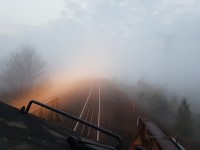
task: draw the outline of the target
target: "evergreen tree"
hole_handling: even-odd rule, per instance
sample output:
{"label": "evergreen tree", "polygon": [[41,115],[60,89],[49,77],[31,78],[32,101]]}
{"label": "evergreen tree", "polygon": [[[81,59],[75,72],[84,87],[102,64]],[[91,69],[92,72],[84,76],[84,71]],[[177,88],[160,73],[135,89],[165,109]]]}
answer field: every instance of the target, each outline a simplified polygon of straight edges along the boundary
{"label": "evergreen tree", "polygon": [[177,112],[175,124],[175,129],[177,132],[178,133],[182,136],[188,138],[192,136],[193,130],[193,123],[191,115],[190,107],[188,103],[186,98],[183,98]]}

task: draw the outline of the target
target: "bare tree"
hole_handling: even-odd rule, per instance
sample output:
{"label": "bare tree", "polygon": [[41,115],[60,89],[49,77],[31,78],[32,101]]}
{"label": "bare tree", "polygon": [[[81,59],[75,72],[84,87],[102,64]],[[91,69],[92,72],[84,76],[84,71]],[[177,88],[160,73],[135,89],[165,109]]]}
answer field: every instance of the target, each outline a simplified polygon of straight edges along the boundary
{"label": "bare tree", "polygon": [[9,99],[10,98],[17,97],[24,94],[25,91],[31,90],[40,79],[44,72],[45,63],[44,62],[41,58],[36,52],[36,50],[32,47],[31,47],[26,46],[21,48],[16,52],[11,54],[4,62],[0,71],[0,76],[1,96],[5,97]]}

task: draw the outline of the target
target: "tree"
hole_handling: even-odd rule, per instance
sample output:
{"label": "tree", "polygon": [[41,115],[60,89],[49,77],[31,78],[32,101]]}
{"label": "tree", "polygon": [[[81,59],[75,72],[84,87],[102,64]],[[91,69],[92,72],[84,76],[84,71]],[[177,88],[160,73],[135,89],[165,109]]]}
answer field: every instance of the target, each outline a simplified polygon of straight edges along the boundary
{"label": "tree", "polygon": [[186,98],[183,98],[177,112],[175,124],[175,129],[177,132],[178,133],[182,136],[188,138],[192,136],[193,132],[193,121],[191,116],[190,107],[188,103]]}
{"label": "tree", "polygon": [[4,62],[0,71],[1,92],[1,96],[8,99],[22,95],[27,91],[32,89],[36,83],[37,83],[44,72],[44,68],[45,64],[43,60],[37,54],[35,49],[31,47],[26,46],[21,48],[16,52],[11,54]]}

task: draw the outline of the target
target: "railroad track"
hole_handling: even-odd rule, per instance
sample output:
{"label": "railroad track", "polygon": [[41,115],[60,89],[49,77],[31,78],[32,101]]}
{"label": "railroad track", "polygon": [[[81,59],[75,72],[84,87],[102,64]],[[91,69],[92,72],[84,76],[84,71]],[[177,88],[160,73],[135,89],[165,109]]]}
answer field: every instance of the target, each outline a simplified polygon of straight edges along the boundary
{"label": "railroad track", "polygon": [[[99,83],[100,82],[92,82],[88,95],[85,101],[80,114],[79,117],[79,118],[91,123],[98,126],[99,128],[101,121],[101,87]],[[100,132],[82,124],[78,122],[77,121],[74,127],[73,131],[80,133],[82,136],[87,137],[94,140],[99,141],[100,139]]]}

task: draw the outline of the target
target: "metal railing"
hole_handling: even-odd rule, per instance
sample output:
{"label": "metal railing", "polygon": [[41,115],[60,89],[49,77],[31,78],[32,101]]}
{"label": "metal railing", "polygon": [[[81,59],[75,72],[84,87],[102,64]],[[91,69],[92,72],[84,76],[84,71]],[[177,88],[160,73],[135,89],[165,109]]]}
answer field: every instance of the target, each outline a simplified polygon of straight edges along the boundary
{"label": "metal railing", "polygon": [[24,105],[21,109],[21,112],[25,112],[23,113],[28,114],[30,109],[32,105],[33,104],[34,104],[38,105],[55,112],[59,114],[69,118],[73,120],[77,121],[88,126],[101,132],[114,138],[118,140],[118,145],[115,147],[120,150],[122,148],[122,144],[123,142],[122,137],[117,134],[113,133],[112,132],[105,129],[97,126],[88,122],[77,117],[60,110],[54,108],[50,106],[44,104],[40,102],[33,100],[31,100],[26,108]]}

